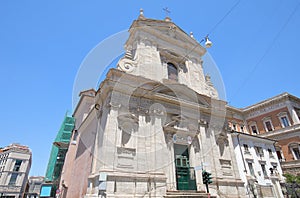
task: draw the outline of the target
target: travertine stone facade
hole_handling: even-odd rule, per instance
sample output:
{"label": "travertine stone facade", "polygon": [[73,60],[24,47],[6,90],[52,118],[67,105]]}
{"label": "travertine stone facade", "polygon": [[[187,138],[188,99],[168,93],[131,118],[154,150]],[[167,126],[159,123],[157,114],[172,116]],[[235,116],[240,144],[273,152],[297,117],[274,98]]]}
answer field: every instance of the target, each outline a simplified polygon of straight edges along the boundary
{"label": "travertine stone facade", "polygon": [[[279,184],[282,180],[282,172],[278,165],[281,160],[283,171],[294,169],[300,166],[295,165],[300,156],[298,139],[299,133],[300,99],[285,93],[270,99],[242,109],[227,106],[226,102],[218,99],[218,94],[208,76],[204,76],[202,65],[202,58],[206,51],[194,38],[188,35],[169,19],[165,20],[146,19],[142,14],[134,21],[129,30],[130,34],[125,44],[125,55],[119,61],[116,69],[111,69],[97,91],[93,90],[84,91],[74,113],[76,124],[68,151],[62,175],[60,187],[62,197],[163,197],[175,192],[191,190],[203,193],[205,186],[202,181],[202,169],[212,172],[213,182],[209,187],[212,195],[218,197],[246,197],[258,195],[268,197],[282,197]],[[274,158],[263,159],[255,158],[253,149],[259,145],[264,153],[273,154]],[[249,175],[249,168],[240,165],[247,163],[247,159],[256,163],[253,176]],[[275,167],[276,163],[276,173],[262,175],[263,168]],[[245,144],[249,144],[251,152],[247,157],[242,151]],[[278,140],[275,150],[272,140],[266,138]],[[236,133],[242,134],[237,137]]]}
{"label": "travertine stone facade", "polygon": [[[91,116],[96,116],[97,122],[95,127],[97,132],[93,152],[93,160],[86,197],[96,197],[100,196],[113,197],[164,197],[169,191],[188,190],[205,191],[205,186],[202,182],[202,169],[206,169],[212,173],[214,183],[210,187],[211,193],[216,196],[245,197],[244,184],[240,178],[231,138],[224,127],[226,102],[218,100],[218,95],[209,78],[204,76],[201,58],[206,51],[203,47],[172,22],[168,21],[147,19],[143,17],[133,22],[130,30],[130,35],[125,45],[126,53],[124,57],[120,59],[117,70],[111,69],[95,95],[95,111],[97,115],[89,114],[87,119]],[[195,182],[186,186],[181,180],[179,162],[188,162],[188,182]]]}

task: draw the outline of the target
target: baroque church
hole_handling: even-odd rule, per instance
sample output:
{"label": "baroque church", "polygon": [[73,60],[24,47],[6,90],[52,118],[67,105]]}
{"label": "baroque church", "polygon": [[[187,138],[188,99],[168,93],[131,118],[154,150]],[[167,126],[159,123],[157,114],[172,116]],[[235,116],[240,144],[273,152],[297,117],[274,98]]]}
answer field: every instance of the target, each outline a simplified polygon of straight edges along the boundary
{"label": "baroque church", "polygon": [[71,143],[70,143],[60,182],[61,197],[194,197],[208,197],[202,175],[203,170],[212,173],[212,182],[209,186],[209,191],[212,197],[247,197],[244,183],[241,179],[232,139],[227,125],[226,102],[219,99],[217,91],[211,81],[209,76],[204,75],[202,57],[206,54],[206,49],[190,35],[187,34],[167,17],[163,20],[146,19],[141,10],[138,19],[133,22],[129,30],[129,36],[125,44],[125,54],[119,61],[116,68],[109,70],[104,81],[100,85],[98,90],[88,90],[80,92],[80,99],[73,115],[76,121]]}

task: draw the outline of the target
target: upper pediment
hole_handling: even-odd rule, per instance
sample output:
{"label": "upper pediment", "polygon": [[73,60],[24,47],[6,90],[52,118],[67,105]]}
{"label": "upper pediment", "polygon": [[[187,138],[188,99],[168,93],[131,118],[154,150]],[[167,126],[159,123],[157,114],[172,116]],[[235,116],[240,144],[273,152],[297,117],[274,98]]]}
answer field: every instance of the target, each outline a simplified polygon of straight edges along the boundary
{"label": "upper pediment", "polygon": [[133,43],[137,41],[141,41],[144,43],[150,43],[150,45],[154,45],[158,48],[165,49],[163,48],[168,48],[173,44],[173,49],[179,53],[187,50],[192,53],[188,55],[200,56],[205,55],[206,49],[199,44],[196,40],[186,33],[179,27],[174,23],[170,21],[149,19],[139,19],[134,21],[129,30],[130,35],[125,45],[126,48],[134,48],[135,44]]}

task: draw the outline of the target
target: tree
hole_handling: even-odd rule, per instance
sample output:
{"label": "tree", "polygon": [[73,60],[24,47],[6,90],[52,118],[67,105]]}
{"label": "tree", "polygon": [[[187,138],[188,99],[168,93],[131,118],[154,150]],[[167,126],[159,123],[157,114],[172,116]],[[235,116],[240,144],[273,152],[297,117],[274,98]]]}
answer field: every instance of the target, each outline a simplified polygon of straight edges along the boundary
{"label": "tree", "polygon": [[295,183],[300,184],[300,176],[298,175],[293,175],[289,173],[283,174],[284,177],[286,177],[286,183],[294,183],[297,182]]}
{"label": "tree", "polygon": [[298,198],[300,195],[300,191],[299,186],[300,188],[300,176],[296,175],[293,175],[289,173],[285,173],[287,174],[282,175],[286,177],[286,182],[285,186],[287,191],[286,191],[289,196],[290,194],[292,198]]}

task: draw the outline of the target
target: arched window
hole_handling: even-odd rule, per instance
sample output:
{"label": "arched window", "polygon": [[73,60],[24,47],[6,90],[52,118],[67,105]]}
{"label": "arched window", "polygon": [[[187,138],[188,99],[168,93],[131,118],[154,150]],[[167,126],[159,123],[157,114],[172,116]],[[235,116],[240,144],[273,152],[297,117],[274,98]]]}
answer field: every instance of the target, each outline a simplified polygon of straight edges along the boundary
{"label": "arched window", "polygon": [[178,81],[178,71],[177,67],[173,64],[171,63],[167,63],[168,73],[168,79],[176,81]]}

